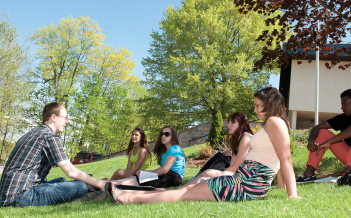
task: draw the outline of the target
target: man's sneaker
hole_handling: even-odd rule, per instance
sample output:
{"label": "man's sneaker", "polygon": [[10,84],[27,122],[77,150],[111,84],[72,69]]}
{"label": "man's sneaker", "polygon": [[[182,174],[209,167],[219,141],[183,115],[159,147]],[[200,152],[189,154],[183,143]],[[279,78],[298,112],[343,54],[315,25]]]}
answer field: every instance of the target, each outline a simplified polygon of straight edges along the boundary
{"label": "man's sneaker", "polygon": [[316,176],[315,175],[308,177],[305,176],[303,172],[302,174],[298,175],[298,177],[296,181],[297,184],[300,184],[312,182],[315,180],[316,180]]}
{"label": "man's sneaker", "polygon": [[341,186],[346,185],[351,185],[351,171],[346,171],[348,172],[344,172],[342,176],[339,176],[337,180],[337,184]]}

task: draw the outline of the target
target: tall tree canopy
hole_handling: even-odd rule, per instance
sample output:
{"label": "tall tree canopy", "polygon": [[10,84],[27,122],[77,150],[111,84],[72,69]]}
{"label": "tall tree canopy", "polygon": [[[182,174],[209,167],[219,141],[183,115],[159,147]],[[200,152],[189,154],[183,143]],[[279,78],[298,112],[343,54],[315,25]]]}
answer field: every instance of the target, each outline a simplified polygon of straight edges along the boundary
{"label": "tall tree canopy", "polygon": [[47,90],[47,96],[51,99],[48,101],[61,101],[63,95],[70,95],[74,88],[76,88],[78,81],[87,73],[87,58],[94,50],[99,48],[105,36],[102,34],[98,24],[88,17],[79,17],[75,19],[71,17],[67,19],[61,19],[58,27],[53,24],[38,29],[31,37],[39,47],[37,51],[37,58],[40,62],[36,68],[34,75],[38,80],[37,82],[43,83]]}
{"label": "tall tree canopy", "polygon": [[139,122],[137,99],[144,95],[145,91],[140,85],[137,77],[133,75],[135,64],[132,60],[131,54],[127,49],[121,48],[118,51],[114,48],[103,43],[104,36],[99,27],[98,23],[87,17],[61,19],[59,25],[52,24],[36,30],[31,38],[38,47],[36,56],[38,60],[36,67],[32,74],[32,80],[38,85],[32,95],[32,106],[28,117],[40,117],[41,111],[45,104],[54,101],[63,102],[70,116],[70,123],[61,137],[67,153],[72,158],[77,152],[88,149],[92,151],[101,152],[107,147],[107,152],[116,152],[126,147],[131,133],[131,129],[135,128]]}
{"label": "tall tree canopy", "polygon": [[[315,46],[319,46],[320,56],[329,57],[331,61],[326,63],[326,68],[330,69],[331,67],[340,64],[338,54],[342,53],[351,54],[351,46],[338,46],[333,49],[326,45],[336,45],[345,42],[347,35],[351,33],[351,29],[350,25],[351,19],[351,6],[350,1],[332,0],[286,0],[282,1],[270,0],[234,0],[235,4],[239,6],[245,6],[239,11],[245,15],[254,11],[270,17],[265,20],[267,26],[271,26],[279,22],[282,28],[277,28],[272,31],[264,31],[257,37],[256,41],[267,41],[267,45],[262,52],[262,58],[255,63],[255,69],[261,69],[266,65],[270,66],[272,62],[278,61],[281,66],[285,66],[289,57],[288,52],[283,50],[281,42],[289,38],[285,46],[287,50],[296,52],[295,59],[302,59],[306,57],[308,51],[319,49]],[[341,64],[338,67],[343,70],[351,65],[351,63]],[[287,30],[294,33],[291,37],[287,37]],[[278,14],[274,15],[278,11],[282,11],[282,15]],[[300,47],[304,51],[297,51]],[[320,21],[320,28],[317,27]],[[276,44],[276,47],[269,47]]]}
{"label": "tall tree canopy", "polygon": [[[252,117],[253,113],[252,100],[253,90],[263,86],[267,85],[270,73],[269,71],[252,72],[253,64],[261,58],[261,51],[266,42],[255,41],[257,35],[266,30],[272,30],[278,26],[266,27],[264,21],[267,17],[253,11],[245,15],[238,12],[240,8],[235,6],[232,1],[196,0],[184,0],[180,8],[167,7],[164,14],[165,18],[160,21],[160,32],[152,32],[152,40],[148,58],[143,59],[142,63],[145,68],[144,74],[146,78],[144,82],[150,93],[145,109],[151,118],[161,120],[165,123],[172,124],[179,121],[177,117],[183,117],[183,125],[188,125],[213,119],[219,110],[224,118],[234,111],[240,111]],[[172,116],[167,117],[160,111],[165,111]]]}
{"label": "tall tree canopy", "polygon": [[27,54],[28,48],[19,42],[16,28],[12,26],[11,22],[4,16],[0,21],[0,163],[2,163],[8,156],[13,147],[14,136],[21,133],[24,128],[29,124],[24,118],[26,103],[30,90],[30,86],[28,83],[25,67],[28,60]]}
{"label": "tall tree canopy", "polygon": [[131,59],[131,54],[128,50],[121,48],[119,52],[109,46],[103,46],[99,51],[95,51],[95,55],[90,57],[92,59],[88,68],[89,72],[82,81],[81,87],[81,91],[76,92],[72,109],[70,110],[74,120],[71,125],[72,134],[75,134],[67,142],[73,149],[84,150],[87,143],[91,149],[98,152],[103,152],[103,148],[107,146],[107,152],[115,152],[126,148],[132,131],[140,121],[137,114],[136,105],[136,100],[142,97],[145,92],[140,86],[136,77],[128,74],[133,72],[135,63]]}

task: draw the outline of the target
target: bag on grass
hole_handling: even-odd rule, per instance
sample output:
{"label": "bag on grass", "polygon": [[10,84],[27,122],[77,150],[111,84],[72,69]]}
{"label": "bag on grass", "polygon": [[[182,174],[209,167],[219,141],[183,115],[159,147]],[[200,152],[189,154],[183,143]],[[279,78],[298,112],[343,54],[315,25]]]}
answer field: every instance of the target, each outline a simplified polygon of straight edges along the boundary
{"label": "bag on grass", "polygon": [[117,188],[123,190],[133,190],[148,191],[153,191],[157,189],[151,186],[138,186],[122,185],[116,185]]}
{"label": "bag on grass", "polygon": [[338,186],[339,185],[341,186],[346,185],[350,185],[351,187],[351,170],[346,172],[341,176],[337,179]]}

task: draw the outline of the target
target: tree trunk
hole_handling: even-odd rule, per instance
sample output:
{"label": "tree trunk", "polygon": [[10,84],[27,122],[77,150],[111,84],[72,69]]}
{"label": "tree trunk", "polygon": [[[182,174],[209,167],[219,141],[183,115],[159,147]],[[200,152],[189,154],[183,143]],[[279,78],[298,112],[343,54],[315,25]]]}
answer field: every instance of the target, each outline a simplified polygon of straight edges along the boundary
{"label": "tree trunk", "polygon": [[3,151],[6,143],[6,138],[8,131],[8,122],[6,125],[5,133],[3,139],[3,141],[0,154],[0,163],[1,163]]}
{"label": "tree trunk", "polygon": [[89,122],[90,124],[90,118],[91,120],[90,116],[90,112],[89,112],[85,126],[82,133],[81,138],[79,142],[79,150],[82,150],[83,146],[84,146],[85,134],[88,128]]}

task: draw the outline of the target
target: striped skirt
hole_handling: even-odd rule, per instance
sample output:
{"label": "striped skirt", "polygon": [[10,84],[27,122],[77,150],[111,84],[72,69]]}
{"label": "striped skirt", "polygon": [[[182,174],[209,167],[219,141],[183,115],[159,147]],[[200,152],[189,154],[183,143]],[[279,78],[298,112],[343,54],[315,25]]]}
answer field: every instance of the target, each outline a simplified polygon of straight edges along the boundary
{"label": "striped skirt", "polygon": [[264,197],[268,192],[271,183],[275,176],[275,172],[268,167],[258,162],[249,160],[245,160],[243,164],[239,166],[236,172],[231,176],[222,176],[211,179],[207,181],[208,186],[213,195],[217,201],[237,201],[252,200]]}

